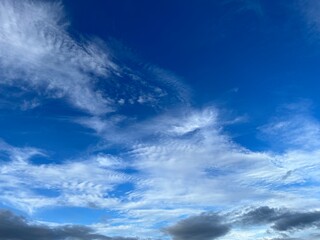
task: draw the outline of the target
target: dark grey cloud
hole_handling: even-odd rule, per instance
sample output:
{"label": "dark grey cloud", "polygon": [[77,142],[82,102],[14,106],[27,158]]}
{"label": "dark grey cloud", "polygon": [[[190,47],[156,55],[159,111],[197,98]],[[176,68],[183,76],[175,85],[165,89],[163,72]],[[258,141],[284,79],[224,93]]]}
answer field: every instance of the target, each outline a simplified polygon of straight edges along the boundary
{"label": "dark grey cloud", "polygon": [[303,229],[306,228],[315,226],[319,226],[320,222],[320,213],[319,211],[315,211],[313,212],[289,212],[283,215],[280,219],[276,221],[272,227],[276,230],[282,231]]}
{"label": "dark grey cloud", "polygon": [[267,206],[263,206],[249,211],[242,215],[241,218],[241,222],[244,224],[251,225],[260,224],[264,224],[273,222],[279,219],[282,213],[281,214],[281,210],[272,208],[270,208]]}
{"label": "dark grey cloud", "polygon": [[174,225],[163,230],[167,233],[175,240],[195,240],[193,239],[202,240],[211,240],[226,235],[230,230],[229,225],[224,222],[221,216],[214,214],[202,214],[197,216],[193,216],[186,219],[180,221]]}
{"label": "dark grey cloud", "polygon": [[139,240],[135,238],[112,237],[108,237],[100,234],[94,233],[93,229],[87,227],[74,225],[51,227],[44,225],[32,224],[28,222],[25,218],[16,215],[9,211],[5,210],[0,210],[0,240]]}
{"label": "dark grey cloud", "polygon": [[318,228],[320,225],[320,211],[303,212],[291,211],[287,209],[270,208],[266,206],[264,206],[249,211],[243,214],[240,218],[240,222],[245,225],[266,224],[273,224],[272,227],[274,230],[281,231],[290,231],[301,230],[303,229],[317,226]]}
{"label": "dark grey cloud", "polygon": [[[270,240],[301,240],[303,239],[293,238],[289,238],[286,237],[282,238],[274,238]],[[304,240],[306,240],[305,238]]]}
{"label": "dark grey cloud", "polygon": [[[108,237],[109,240],[140,240],[138,239],[142,240],[139,238],[132,237],[134,238],[128,237]],[[149,238],[148,238],[148,240],[153,240]]]}

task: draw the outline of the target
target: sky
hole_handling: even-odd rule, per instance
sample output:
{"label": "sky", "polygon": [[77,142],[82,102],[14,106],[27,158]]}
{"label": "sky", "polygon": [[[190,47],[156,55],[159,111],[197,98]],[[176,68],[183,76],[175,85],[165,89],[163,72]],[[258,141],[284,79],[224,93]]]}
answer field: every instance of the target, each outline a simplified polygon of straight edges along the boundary
{"label": "sky", "polygon": [[0,0],[0,236],[0,240],[232,240],[315,240],[320,238],[320,97],[319,93],[320,59],[320,2],[316,0],[271,1],[267,0],[201,0],[197,1],[167,0],[156,1],[140,0],[60,0]]}

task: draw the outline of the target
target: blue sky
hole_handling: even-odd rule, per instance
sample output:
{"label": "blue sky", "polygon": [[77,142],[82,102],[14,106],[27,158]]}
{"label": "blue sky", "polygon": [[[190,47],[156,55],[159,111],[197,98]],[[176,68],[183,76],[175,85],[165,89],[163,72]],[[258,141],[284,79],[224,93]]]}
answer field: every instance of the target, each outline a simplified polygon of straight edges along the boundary
{"label": "blue sky", "polygon": [[0,217],[0,240],[17,239],[89,239],[129,240],[148,239],[197,240],[230,239],[267,240],[318,239],[320,232],[319,178],[320,174],[320,98],[318,93],[320,68],[320,3],[315,0],[271,1],[267,0],[171,1],[124,0],[90,1],[0,0]]}

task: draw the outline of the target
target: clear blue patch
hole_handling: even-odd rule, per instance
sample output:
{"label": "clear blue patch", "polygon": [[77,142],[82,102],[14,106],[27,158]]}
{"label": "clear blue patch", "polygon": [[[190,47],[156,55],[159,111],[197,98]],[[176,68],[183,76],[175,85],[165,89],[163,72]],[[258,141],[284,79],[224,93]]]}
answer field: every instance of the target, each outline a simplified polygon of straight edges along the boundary
{"label": "clear blue patch", "polygon": [[39,220],[48,221],[64,224],[70,223],[75,224],[79,224],[83,225],[96,223],[100,222],[109,217],[114,217],[115,214],[106,210],[96,209],[91,208],[73,207],[56,207],[54,208],[39,209],[34,215],[34,219],[35,218]]}
{"label": "clear blue patch", "polygon": [[61,193],[60,191],[55,189],[51,189],[39,188],[36,187],[34,188],[29,189],[35,192],[35,193],[45,197],[54,198],[59,197]]}
{"label": "clear blue patch", "polygon": [[111,191],[108,195],[112,197],[116,197],[122,199],[120,198],[125,198],[130,192],[134,190],[134,184],[132,183],[126,183],[118,185],[117,184],[116,188]]}

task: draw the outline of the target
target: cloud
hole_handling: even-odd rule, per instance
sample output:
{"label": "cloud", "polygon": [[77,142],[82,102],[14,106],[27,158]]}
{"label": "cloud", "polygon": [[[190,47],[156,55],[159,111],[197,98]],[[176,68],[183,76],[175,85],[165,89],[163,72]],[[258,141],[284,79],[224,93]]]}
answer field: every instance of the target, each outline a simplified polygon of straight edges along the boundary
{"label": "cloud", "polygon": [[[101,153],[79,159],[71,159],[63,161],[59,164],[32,164],[32,156],[23,158],[19,163],[15,154],[25,149],[7,145],[7,149],[16,149],[10,153],[5,149],[7,160],[1,167],[0,184],[2,195],[2,201],[25,211],[32,211],[43,207],[66,206],[92,207],[101,209],[112,208],[120,218],[110,222],[111,230],[120,232],[127,226],[133,233],[139,232],[142,225],[154,234],[159,223],[168,222],[175,222],[183,217],[190,216],[218,207],[225,210],[257,202],[264,203],[269,206],[247,214],[247,223],[263,221],[260,226],[275,224],[279,213],[274,206],[293,208],[299,207],[313,209],[317,208],[320,194],[318,188],[304,184],[311,181],[316,184],[319,180],[318,160],[320,155],[320,151],[290,150],[281,154],[251,151],[234,142],[223,130],[218,109],[209,107],[204,109],[186,109],[182,111],[170,112],[154,118],[130,125],[117,128],[111,126],[112,131],[123,133],[114,137],[124,136],[124,144],[130,142],[122,154],[126,159]],[[124,193],[115,193],[120,184],[129,184],[129,190]],[[92,118],[101,129],[105,128],[99,125],[98,118]],[[122,119],[114,119],[115,124]],[[238,233],[233,236],[244,236]],[[128,134],[127,140],[124,133]]]}
{"label": "cloud", "polygon": [[[130,131],[138,136],[143,136],[144,132],[149,133],[148,138],[136,138],[136,143],[128,153],[131,163],[131,167],[136,170],[135,189],[128,194],[128,201],[120,207],[127,210],[127,216],[142,219],[147,223],[159,220],[172,221],[182,217],[185,213],[177,211],[174,216],[167,208],[183,210],[189,216],[217,206],[226,209],[258,201],[282,207],[295,207],[303,203],[303,207],[317,207],[316,193],[303,183],[311,180],[317,183],[319,170],[317,166],[319,151],[296,151],[290,150],[282,154],[277,154],[270,152],[257,152],[251,151],[235,143],[223,130],[218,110],[213,108],[200,109],[190,109],[166,114],[142,123],[136,127],[125,131],[130,139]],[[269,209],[261,209],[262,213]]]}
{"label": "cloud", "polygon": [[310,103],[306,102],[298,102],[300,103],[288,104],[281,107],[277,117],[275,117],[267,124],[259,128],[264,135],[265,139],[268,139],[273,145],[277,145],[277,148],[286,149],[290,148],[295,150],[299,149],[312,150],[320,146],[320,140],[319,136],[320,130],[320,124],[318,120],[314,117],[312,115]]}
{"label": "cloud", "polygon": [[176,224],[172,226],[165,229],[164,231],[174,238],[174,240],[190,240],[194,239],[201,240],[210,240],[218,238],[227,234],[230,230],[229,225],[223,223],[223,218],[215,214],[202,214],[197,216],[193,216],[186,219],[180,221]]}
{"label": "cloud", "polygon": [[[139,197],[143,205],[156,204],[175,207],[182,206],[201,206],[224,205],[233,204],[235,200],[239,201],[247,199],[262,199],[270,197],[274,194],[266,190],[267,186],[274,182],[279,182],[286,173],[286,169],[277,167],[273,162],[273,156],[266,153],[252,152],[235,143],[223,132],[222,127],[219,123],[218,111],[213,108],[201,110],[190,110],[185,114],[169,115],[151,122],[150,126],[156,126],[159,132],[150,140],[134,145],[131,153],[133,160],[133,167],[139,171],[140,179],[146,179],[137,183],[138,189],[132,194]],[[255,188],[256,184],[260,184],[261,188]],[[266,188],[261,186],[265,184]]]}
{"label": "cloud", "polygon": [[92,114],[101,114],[112,111],[112,101],[106,97],[100,92],[94,88],[94,81],[100,77],[106,77],[111,70],[116,70],[116,66],[111,60],[106,49],[97,41],[90,41],[84,40],[81,42],[75,40],[68,32],[68,23],[64,17],[62,5],[58,2],[40,1],[15,1],[4,0],[0,2],[0,48],[1,53],[0,60],[2,84],[19,86],[24,89],[31,91],[43,92],[45,96],[53,98],[59,98],[63,97],[67,98],[72,105]]}
{"label": "cloud", "polygon": [[[1,202],[29,212],[46,207],[69,206],[112,209],[117,217],[111,220],[108,226],[122,232],[126,227],[134,232],[152,231],[163,222],[178,222],[164,230],[176,240],[185,239],[205,240],[226,236],[227,232],[233,236],[246,236],[231,230],[231,220],[212,213],[196,215],[206,209],[227,209],[257,202],[269,205],[246,211],[239,220],[245,226],[256,226],[280,233],[316,228],[319,224],[319,211],[287,211],[283,206],[316,209],[320,195],[319,189],[320,123],[309,111],[297,111],[305,105],[290,106],[290,111],[273,119],[260,129],[268,140],[282,147],[282,152],[252,151],[238,144],[225,132],[219,109],[212,107],[198,109],[190,107],[188,90],[175,75],[156,66],[142,63],[136,56],[126,61],[101,40],[84,38],[74,33],[64,15],[61,2],[2,0],[0,5],[0,61],[2,86],[17,87],[24,92],[36,92],[38,96],[31,94],[30,99],[22,99],[21,110],[29,110],[41,105],[41,97],[67,100],[71,106],[90,114],[86,117],[76,118],[75,122],[94,130],[104,143],[119,144],[125,158],[99,153],[75,159],[60,159],[58,163],[40,164],[31,161],[37,156],[46,157],[46,151],[33,147],[19,147],[0,141],[0,180]],[[13,219],[20,224],[21,232],[45,233],[63,237],[67,234],[75,238],[86,239],[113,239],[94,234],[90,229],[81,227],[50,227],[31,224],[7,212],[7,219]],[[130,117],[133,109],[130,105],[142,109],[147,106],[157,110],[151,113],[144,111],[143,117]],[[161,109],[158,104],[159,98],[166,107],[170,102],[183,103],[182,110],[177,106],[171,111]],[[239,1],[248,5],[248,10],[261,11],[260,1]],[[116,193],[122,184],[130,186],[123,193]],[[37,239],[37,235],[30,235],[30,239]],[[141,231],[141,225],[148,229]],[[84,234],[82,238],[74,233]],[[123,107],[122,111],[112,112]],[[187,216],[185,220],[176,221]]]}
{"label": "cloud", "polygon": [[92,129],[95,130],[96,134],[111,143],[116,143],[118,144],[132,146],[132,143],[141,142],[145,139],[149,140],[154,137],[181,137],[195,132],[198,130],[215,125],[217,127],[217,110],[213,106],[200,110],[189,108],[176,108],[175,111],[168,111],[154,117],[139,121],[136,121],[122,115],[114,115],[106,119],[99,117],[87,117],[77,118],[75,122]]}
{"label": "cloud", "polygon": [[[223,215],[210,212],[204,213],[197,215],[193,215],[185,219],[181,220],[177,223],[164,229],[164,232],[170,235],[175,240],[182,240],[192,239],[209,240],[221,237],[223,239],[239,238],[250,239],[259,236],[265,236],[265,238],[258,238],[261,239],[317,239],[317,232],[320,227],[320,212],[316,210],[304,211],[297,211],[293,209],[283,208],[274,208],[267,206],[262,206],[254,208],[246,209],[239,212],[235,211],[225,212]],[[223,237],[227,234],[226,238]]]}
{"label": "cloud", "polygon": [[302,12],[305,21],[308,27],[309,33],[311,33],[314,35],[315,32],[316,34],[317,37],[320,29],[320,17],[319,13],[320,7],[319,1],[313,0],[307,0],[309,1],[303,0],[299,0],[298,3],[299,11]]}
{"label": "cloud", "polygon": [[1,139],[0,140],[0,152],[6,155],[2,156],[0,155],[2,158],[0,161],[11,160],[11,161],[20,162],[28,161],[31,158],[35,156],[46,156],[46,154],[43,150],[31,147],[20,147],[22,148],[12,146]]}
{"label": "cloud", "polygon": [[299,239],[297,238],[283,237],[279,237],[281,238],[273,238],[269,240],[302,240],[300,237]]}
{"label": "cloud", "polygon": [[252,12],[258,16],[263,16],[264,14],[264,9],[261,0],[224,0],[223,3],[223,4],[227,5],[228,4],[236,4],[237,8],[237,12],[241,12],[239,13],[246,12]]}
{"label": "cloud", "polygon": [[251,225],[258,224],[268,224],[268,223],[276,221],[278,218],[279,220],[279,210],[277,209],[271,208],[267,206],[263,206],[258,208],[257,208],[248,212],[244,214],[241,218],[242,223]]}
{"label": "cloud", "polygon": [[77,240],[137,240],[137,238],[113,237],[108,237],[94,232],[94,230],[88,227],[82,226],[73,225],[57,226],[52,227],[42,224],[37,224],[28,222],[25,218],[16,215],[9,211],[4,210],[0,210],[0,240],[7,240],[11,239],[20,240],[44,240],[42,239],[51,240],[66,240],[70,239]]}
{"label": "cloud", "polygon": [[[90,38],[82,36],[72,29],[64,14],[63,5],[58,1],[28,0],[24,1],[12,0],[1,0],[0,5],[0,66],[2,70],[0,74],[2,86],[19,88],[21,92],[36,93],[35,97],[28,101],[24,100],[20,105],[21,110],[27,110],[35,108],[41,105],[41,99],[46,98],[67,100],[70,105],[91,115],[100,117],[113,112],[121,107],[133,105],[142,105],[154,108],[172,103],[187,103],[189,94],[187,89],[177,76],[156,66],[144,63],[135,56],[129,61],[123,56],[128,49],[111,49],[115,44],[109,44],[97,38]],[[7,91],[6,95],[10,96],[11,92]]]}
{"label": "cloud", "polygon": [[300,230],[316,226],[319,227],[320,223],[320,213],[319,211],[315,211],[313,212],[296,212],[290,213],[290,212],[284,215],[278,220],[275,223],[272,227],[277,230],[281,231],[296,230]]}
{"label": "cloud", "polygon": [[272,229],[279,231],[294,231],[301,230],[314,227],[320,227],[320,211],[308,211],[304,212],[294,211],[286,209],[272,208],[266,206],[262,206],[245,213],[240,218],[241,223],[247,225],[268,224],[272,224]]}
{"label": "cloud", "polygon": [[90,156],[86,159],[79,159],[58,164],[35,164],[28,160],[40,151],[29,148],[19,148],[3,143],[4,148],[0,149],[0,154],[7,151],[9,160],[4,162],[0,166],[0,188],[2,193],[0,199],[4,202],[12,205],[22,210],[27,210],[31,212],[35,209],[48,206],[71,206],[94,207],[108,207],[117,205],[119,200],[109,194],[117,185],[131,181],[129,176],[120,170],[126,167],[121,163],[121,159],[108,155],[101,154]]}

